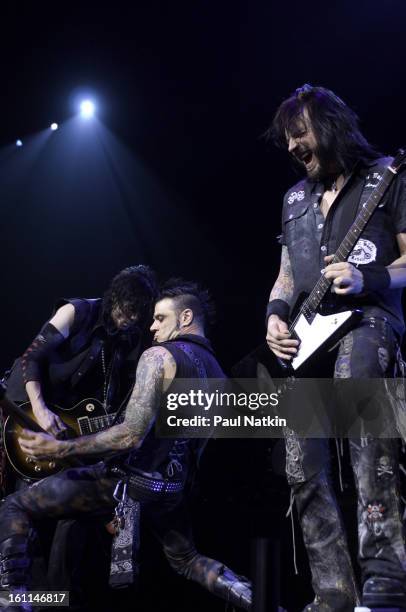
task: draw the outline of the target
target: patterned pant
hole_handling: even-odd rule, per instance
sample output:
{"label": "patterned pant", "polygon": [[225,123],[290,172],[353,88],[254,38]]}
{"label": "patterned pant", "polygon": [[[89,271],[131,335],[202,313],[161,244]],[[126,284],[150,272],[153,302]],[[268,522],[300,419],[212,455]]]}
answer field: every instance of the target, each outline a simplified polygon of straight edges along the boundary
{"label": "patterned pant", "polygon": [[[382,382],[382,392],[376,393],[377,386],[367,383],[367,379],[393,376],[396,359],[396,342],[390,326],[382,319],[367,319],[342,339],[335,363],[335,385],[343,406],[347,405],[351,398],[345,396],[346,388],[340,386],[340,379],[355,378],[360,392],[356,400],[362,408],[357,424],[359,436],[349,440],[351,461],[358,495],[358,515],[359,559],[363,581],[372,576],[394,577],[406,582],[406,556],[399,504],[397,448],[398,440],[391,438],[374,438],[368,430],[370,416],[379,411],[389,411],[389,402]],[[356,601],[356,589],[345,535],[330,478],[330,464],[329,441],[325,439],[299,439],[291,430],[285,438],[287,454],[286,468],[288,480],[292,487],[311,568],[313,587],[317,595],[335,591],[343,592],[352,601]],[[362,378],[367,384],[362,387]]]}
{"label": "patterned pant", "polygon": [[[2,504],[0,510],[0,551],[10,564],[10,570],[2,573],[2,584],[15,586],[27,585],[30,551],[29,540],[34,521],[49,518],[77,518],[94,515],[104,515],[116,505],[112,495],[118,479],[107,474],[103,463],[95,466],[70,469],[44,479],[27,488],[8,496]],[[172,568],[178,573],[199,583],[210,591],[228,598],[227,590],[238,582],[238,578],[227,568],[219,562],[200,555],[194,545],[190,522],[182,495],[177,497],[176,501],[170,503],[164,499],[155,502],[143,503],[141,491],[140,498],[145,516],[154,532],[161,542],[166,556]],[[219,581],[219,575],[222,579],[223,591]]]}

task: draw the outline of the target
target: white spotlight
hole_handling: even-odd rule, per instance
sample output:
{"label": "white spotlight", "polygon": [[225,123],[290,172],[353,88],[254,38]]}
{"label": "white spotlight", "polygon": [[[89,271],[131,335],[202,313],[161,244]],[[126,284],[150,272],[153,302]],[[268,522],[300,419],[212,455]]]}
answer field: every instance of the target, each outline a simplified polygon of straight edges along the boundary
{"label": "white spotlight", "polygon": [[83,100],[80,105],[80,113],[83,118],[87,119],[92,118],[95,112],[95,106],[94,102],[88,99],[87,100]]}
{"label": "white spotlight", "polygon": [[23,143],[19,138],[16,142],[16,146],[19,147],[23,146]]}
{"label": "white spotlight", "polygon": [[57,130],[59,126],[58,125],[58,124],[54,122],[54,123],[51,124],[50,129],[53,131]]}

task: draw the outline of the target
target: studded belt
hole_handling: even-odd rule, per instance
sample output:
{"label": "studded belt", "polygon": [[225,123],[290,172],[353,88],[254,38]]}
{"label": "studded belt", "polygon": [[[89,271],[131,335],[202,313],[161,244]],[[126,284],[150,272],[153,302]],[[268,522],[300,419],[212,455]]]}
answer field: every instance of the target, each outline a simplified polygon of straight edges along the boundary
{"label": "studded belt", "polygon": [[128,495],[134,499],[140,501],[152,501],[160,499],[164,496],[174,496],[182,492],[184,487],[184,481],[160,478],[155,478],[152,476],[145,476],[139,473],[131,471],[122,467],[110,467],[109,472],[127,482],[128,486]]}
{"label": "studded belt", "polygon": [[162,479],[158,479],[151,477],[144,477],[137,474],[133,474],[128,477],[129,492],[131,497],[131,489],[134,488],[158,494],[175,494],[180,492],[183,490],[184,484],[182,481]]}

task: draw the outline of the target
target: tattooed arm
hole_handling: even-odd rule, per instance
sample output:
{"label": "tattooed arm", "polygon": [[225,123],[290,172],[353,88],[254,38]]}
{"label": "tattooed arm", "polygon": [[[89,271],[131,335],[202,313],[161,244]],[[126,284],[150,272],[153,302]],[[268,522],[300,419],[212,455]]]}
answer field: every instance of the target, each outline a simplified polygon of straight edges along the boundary
{"label": "tattooed arm", "polygon": [[127,450],[139,446],[153,423],[161,401],[162,395],[174,378],[176,371],[176,364],[171,354],[162,347],[152,347],[144,352],[139,361],[136,374],[136,383],[127,407],[123,423],[117,424],[102,432],[65,441],[58,441],[44,434],[35,434],[31,432],[24,431],[23,437],[19,439],[21,448],[27,453],[37,457],[44,456],[50,456],[61,459],[75,455],[83,455],[102,454],[114,451]]}
{"label": "tattooed arm", "polygon": [[[269,347],[276,356],[285,359],[290,360],[297,351],[298,341],[290,338],[287,323],[280,318],[277,314],[272,314],[268,320],[266,340]],[[280,270],[276,281],[271,291],[269,301],[277,299],[286,301],[290,306],[294,291],[294,285],[292,272],[288,250],[287,246],[283,245],[282,249]]]}
{"label": "tattooed arm", "polygon": [[294,286],[291,265],[287,246],[283,245],[282,248],[280,270],[277,278],[271,291],[269,301],[276,299],[280,299],[285,301],[290,304],[290,300],[293,298]]}

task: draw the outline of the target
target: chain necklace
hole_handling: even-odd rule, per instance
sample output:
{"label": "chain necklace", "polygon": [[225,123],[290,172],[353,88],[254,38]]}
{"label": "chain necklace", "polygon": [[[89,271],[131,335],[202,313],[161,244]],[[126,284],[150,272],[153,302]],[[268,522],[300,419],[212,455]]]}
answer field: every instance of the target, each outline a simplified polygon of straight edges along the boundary
{"label": "chain necklace", "polygon": [[107,401],[111,380],[111,371],[112,367],[113,357],[111,359],[107,368],[106,364],[104,344],[101,349],[101,357],[103,376],[104,377],[103,384],[103,405],[106,411],[107,409]]}
{"label": "chain necklace", "polygon": [[[343,184],[345,179],[345,178],[343,174],[339,174],[333,182],[331,187],[331,191],[335,193],[339,190],[338,183],[341,182],[341,177],[343,180]],[[340,189],[342,186],[341,184],[341,186]]]}

